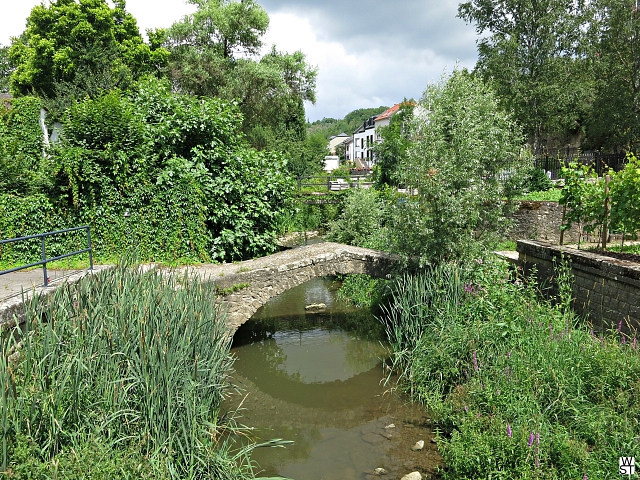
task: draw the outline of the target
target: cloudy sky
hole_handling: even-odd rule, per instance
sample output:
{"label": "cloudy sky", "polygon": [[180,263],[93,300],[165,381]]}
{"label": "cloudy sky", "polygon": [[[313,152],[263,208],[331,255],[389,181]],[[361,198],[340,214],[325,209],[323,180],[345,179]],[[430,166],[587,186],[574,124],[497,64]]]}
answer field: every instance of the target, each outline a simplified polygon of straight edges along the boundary
{"label": "cloudy sky", "polygon": [[[451,70],[456,64],[472,68],[476,60],[476,35],[473,27],[456,18],[458,0],[371,0],[367,2],[346,0],[257,0],[268,11],[271,20],[270,28],[265,40],[267,47],[274,43],[280,51],[302,50],[307,56],[308,63],[318,67],[317,101],[315,106],[307,105],[307,117],[312,121],[326,117],[341,118],[353,109],[395,104],[405,98],[419,98],[426,85],[439,79],[443,72]],[[194,8],[183,0],[127,0],[127,10],[137,18],[141,31],[148,28],[167,27],[184,15],[192,12]],[[4,0],[0,21],[0,44],[8,45],[11,37],[23,32],[29,10],[41,0]]]}

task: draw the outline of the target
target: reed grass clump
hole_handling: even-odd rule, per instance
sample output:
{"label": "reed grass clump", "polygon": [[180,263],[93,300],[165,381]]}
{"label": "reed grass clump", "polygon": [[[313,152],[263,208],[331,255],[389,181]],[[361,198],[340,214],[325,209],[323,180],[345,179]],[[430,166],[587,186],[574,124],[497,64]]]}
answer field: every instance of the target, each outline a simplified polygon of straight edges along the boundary
{"label": "reed grass clump", "polygon": [[569,310],[571,290],[566,268],[558,269],[559,297],[550,301],[541,301],[535,289],[499,263],[486,263],[470,268],[443,265],[420,277],[405,277],[396,282],[391,303],[386,309],[385,321],[394,352],[395,368],[402,374],[403,384],[432,414],[442,434],[437,446],[445,459],[444,479],[596,479],[619,478],[618,457],[640,457],[640,357],[635,336],[624,335],[620,325],[609,332],[595,333]]}
{"label": "reed grass clump", "polygon": [[9,478],[207,478],[228,479],[243,478],[250,469],[243,452],[232,454],[229,445],[235,423],[220,410],[233,362],[229,354],[230,340],[225,333],[224,316],[217,305],[214,288],[198,281],[153,270],[145,272],[134,266],[121,265],[115,269],[90,276],[78,284],[61,287],[47,300],[37,297],[26,304],[28,320],[20,334],[21,343],[18,362],[8,361],[6,353],[16,346],[16,335],[5,336],[0,364],[0,412],[2,469]]}

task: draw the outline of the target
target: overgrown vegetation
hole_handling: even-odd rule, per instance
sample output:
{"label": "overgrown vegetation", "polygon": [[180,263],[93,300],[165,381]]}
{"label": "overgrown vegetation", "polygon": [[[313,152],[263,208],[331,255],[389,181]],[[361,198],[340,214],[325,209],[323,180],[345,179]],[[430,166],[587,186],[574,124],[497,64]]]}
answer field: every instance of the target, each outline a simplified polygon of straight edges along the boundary
{"label": "overgrown vegetation", "polygon": [[[2,449],[2,464],[8,478],[205,478],[240,479],[251,473],[247,450],[231,452],[228,445],[236,429],[233,417],[221,410],[232,362],[229,352],[230,340],[226,334],[224,316],[216,305],[214,287],[195,280],[153,270],[145,273],[133,266],[121,265],[115,269],[87,277],[83,282],[58,288],[50,300],[40,296],[26,303],[25,329],[3,337],[3,354],[0,358]],[[15,348],[19,357],[6,357]]]}
{"label": "overgrown vegetation", "polygon": [[393,288],[393,300],[386,310],[387,331],[394,350],[393,367],[401,376],[401,385],[430,411],[440,432],[438,448],[445,460],[444,479],[617,478],[619,456],[640,456],[640,400],[640,360],[636,338],[625,335],[619,328],[598,335],[585,327],[569,308],[571,288],[564,265],[557,273],[561,293],[554,303],[540,300],[534,287],[511,273],[504,263],[475,263],[475,268],[443,265],[422,276],[400,278]]}

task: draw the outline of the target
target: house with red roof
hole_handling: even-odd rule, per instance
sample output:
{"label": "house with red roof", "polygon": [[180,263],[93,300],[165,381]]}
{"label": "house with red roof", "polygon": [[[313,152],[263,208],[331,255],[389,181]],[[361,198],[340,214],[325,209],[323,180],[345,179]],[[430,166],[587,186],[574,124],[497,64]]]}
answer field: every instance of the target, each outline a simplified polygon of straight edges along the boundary
{"label": "house with red roof", "polygon": [[357,168],[369,168],[375,164],[375,157],[371,148],[376,143],[380,142],[381,139],[378,134],[379,129],[389,125],[392,117],[407,103],[414,105],[416,104],[412,102],[402,102],[393,106],[382,113],[371,117],[363,122],[363,124],[354,132],[353,141],[350,145],[352,151],[350,152]]}

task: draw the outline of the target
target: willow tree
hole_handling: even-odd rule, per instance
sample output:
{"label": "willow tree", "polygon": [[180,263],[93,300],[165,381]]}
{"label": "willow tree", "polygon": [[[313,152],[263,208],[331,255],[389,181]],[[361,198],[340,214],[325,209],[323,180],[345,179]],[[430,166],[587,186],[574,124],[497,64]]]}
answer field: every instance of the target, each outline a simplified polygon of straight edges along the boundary
{"label": "willow tree", "polygon": [[508,200],[514,192],[509,186],[517,184],[527,165],[520,156],[523,143],[521,130],[511,116],[500,107],[493,91],[478,77],[464,70],[455,70],[452,74],[428,86],[414,112],[410,135],[412,142],[406,155],[402,156],[396,172],[398,180],[409,188],[410,195],[395,207],[393,235],[394,250],[427,263],[456,260],[479,254],[483,248],[490,245],[508,226],[505,216],[511,205]]}

